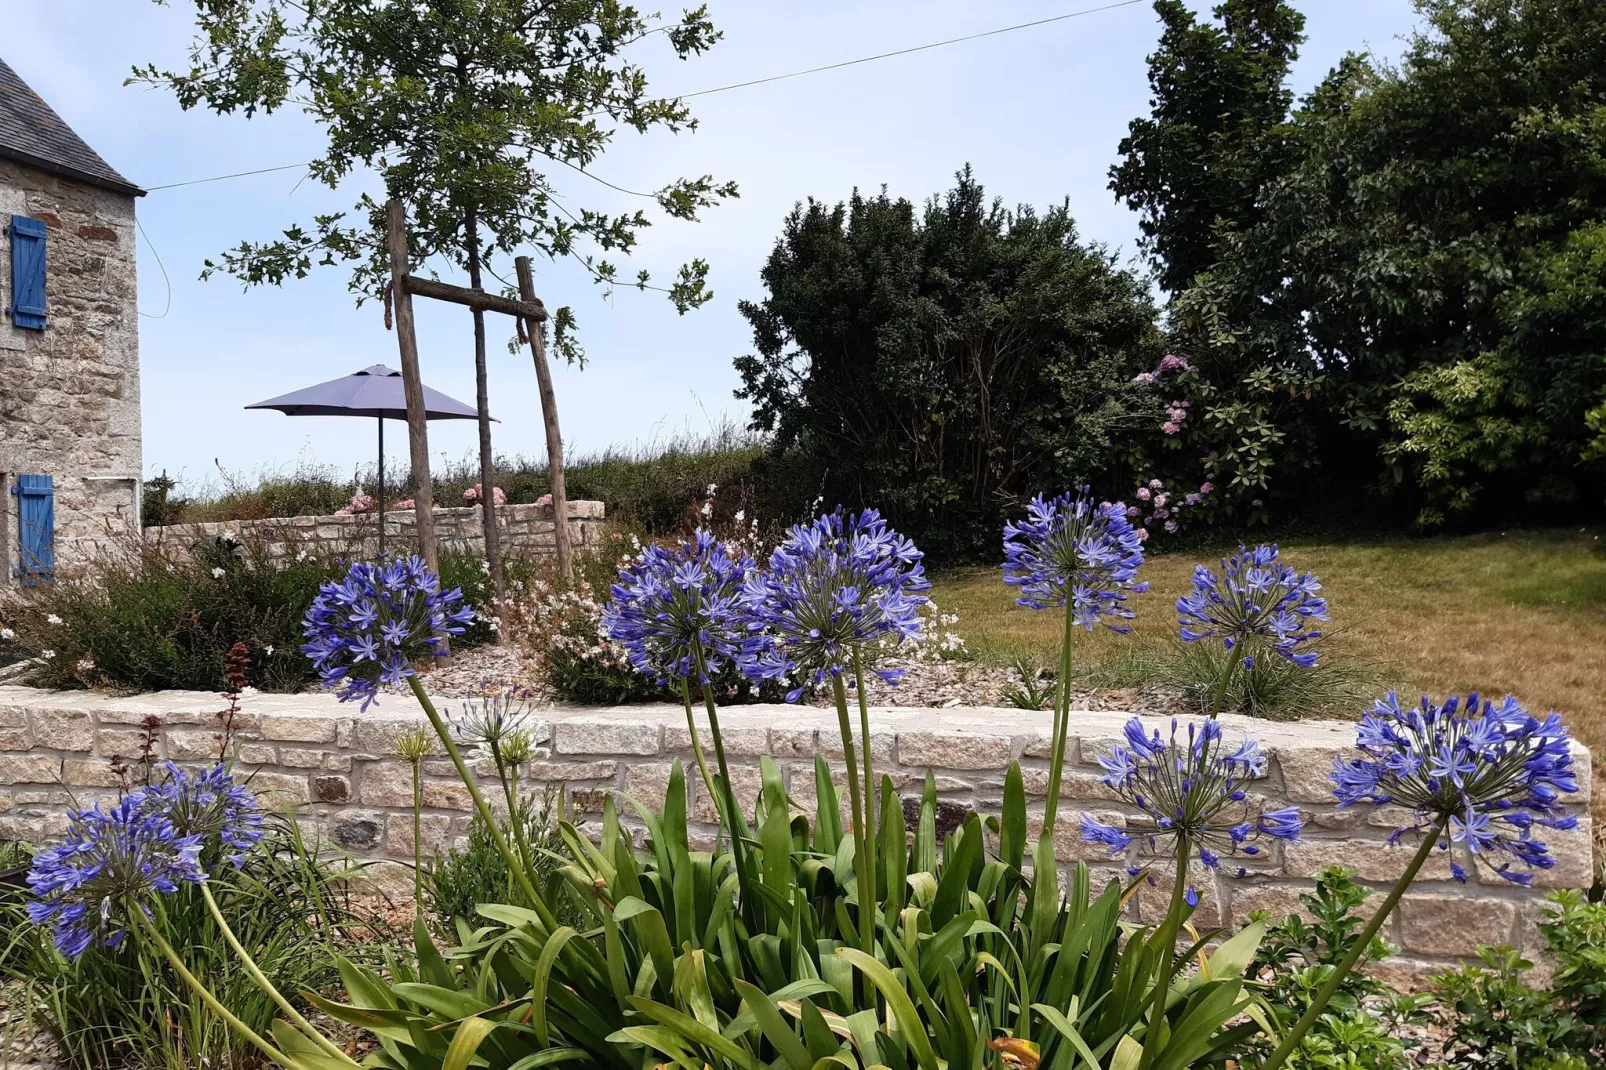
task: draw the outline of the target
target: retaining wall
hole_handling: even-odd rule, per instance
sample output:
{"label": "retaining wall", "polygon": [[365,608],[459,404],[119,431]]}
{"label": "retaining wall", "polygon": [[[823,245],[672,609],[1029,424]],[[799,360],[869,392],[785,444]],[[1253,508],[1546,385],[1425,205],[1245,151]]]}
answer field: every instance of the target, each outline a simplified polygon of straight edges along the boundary
{"label": "retaining wall", "polygon": [[[304,826],[326,848],[370,860],[409,860],[412,854],[410,769],[394,753],[397,735],[423,719],[407,696],[388,696],[365,714],[320,695],[248,695],[237,720],[238,766],[271,804],[294,804]],[[153,717],[158,758],[202,762],[217,754],[216,715],[226,704],[219,694],[171,691],[124,698],[0,686],[0,839],[48,840],[65,832],[71,802],[116,796],[111,756],[138,753],[141,721]],[[1276,844],[1241,877],[1201,870],[1191,876],[1201,893],[1198,925],[1241,924],[1257,908],[1279,916],[1295,910],[1312,874],[1333,863],[1354,867],[1361,879],[1381,888],[1401,874],[1414,849],[1385,843],[1403,814],[1391,808],[1335,808],[1326,781],[1334,757],[1354,740],[1354,725],[1334,722],[1275,724],[1224,715],[1228,736],[1248,732],[1261,739],[1271,757],[1258,789],[1269,805],[1296,804],[1309,819],[1302,843]],[[935,773],[943,824],[956,825],[968,811],[997,812],[1007,764],[1021,761],[1030,804],[1040,816],[1046,788],[1050,714],[1015,710],[889,708],[872,711],[873,756],[909,800],[918,797],[928,768]],[[1526,890],[1489,877],[1462,886],[1451,880],[1447,856],[1437,853],[1384,931],[1404,952],[1386,968],[1403,982],[1416,980],[1485,944],[1506,943],[1532,952],[1544,946],[1535,924],[1546,889],[1589,884],[1591,872],[1590,762],[1587,750],[1574,744],[1582,791],[1571,801],[1580,823],[1574,832],[1546,834],[1558,861]],[[530,782],[563,784],[582,823],[599,813],[606,792],[621,791],[660,806],[673,760],[685,762],[694,836],[711,845],[715,810],[696,775],[684,713],[677,707],[543,709],[531,717],[541,747],[526,774]],[[723,710],[721,719],[738,797],[751,807],[759,790],[759,762],[767,755],[783,769],[796,804],[813,809],[813,755],[822,754],[839,769],[841,754],[834,711],[792,706],[746,706]],[[1124,877],[1127,863],[1079,841],[1079,812],[1134,825],[1138,816],[1100,782],[1096,759],[1118,739],[1125,714],[1074,711],[1063,804],[1056,830],[1060,859],[1087,861],[1102,881]],[[422,832],[426,854],[455,843],[467,833],[471,799],[447,760],[425,762]],[[1170,884],[1142,887],[1130,906],[1135,920],[1151,922],[1166,903]],[[405,889],[406,873],[397,865],[385,878]]]}
{"label": "retaining wall", "polygon": [[[378,549],[378,517],[374,514],[273,518],[250,521],[192,523],[144,528],[146,541],[188,544],[226,534],[261,542],[273,559],[286,559],[304,551],[314,554],[373,555]],[[500,547],[539,555],[554,553],[554,514],[551,505],[507,505],[496,509]],[[437,547],[466,549],[483,555],[484,539],[481,510],[477,507],[438,508],[433,511]],[[567,502],[572,545],[578,547],[594,545],[600,538],[605,515],[604,502],[582,500]],[[387,510],[384,519],[387,552],[416,547],[416,512]]]}

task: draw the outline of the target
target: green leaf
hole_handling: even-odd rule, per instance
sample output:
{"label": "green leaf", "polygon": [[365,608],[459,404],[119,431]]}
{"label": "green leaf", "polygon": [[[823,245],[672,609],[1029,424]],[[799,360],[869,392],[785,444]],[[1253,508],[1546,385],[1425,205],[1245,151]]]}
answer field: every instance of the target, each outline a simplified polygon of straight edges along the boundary
{"label": "green leaf", "polygon": [[547,1020],[547,995],[552,970],[564,946],[579,933],[570,926],[562,926],[552,934],[543,947],[535,965],[531,996],[531,1024],[535,1031],[538,1043],[545,1048],[550,1042]]}
{"label": "green leaf", "polygon": [[721,1056],[745,1070],[769,1070],[766,1064],[744,1048],[725,1037],[718,1031],[677,1010],[641,997],[633,996],[630,1001],[632,1006],[642,1014],[670,1028],[688,1040]]}
{"label": "green leaf", "polygon": [[287,1021],[276,1019],[271,1024],[271,1034],[280,1051],[292,1060],[291,1070],[351,1070],[352,1062],[336,1058],[319,1047]]}
{"label": "green leaf", "polygon": [[496,1023],[484,1018],[470,1018],[459,1026],[448,1048],[442,1066],[442,1070],[468,1070],[469,1065],[480,1045],[484,1040],[496,1027]]}
{"label": "green leaf", "polygon": [[[1067,1017],[1059,1010],[1046,1004],[1032,1004],[1032,1009],[1036,1012],[1069,1042],[1087,1063],[1091,1070],[1099,1070],[1099,1061],[1081,1034]],[[1064,1069],[1072,1070],[1072,1066]]]}
{"label": "green leaf", "polygon": [[452,988],[456,986],[456,978],[434,943],[421,914],[414,918],[413,931],[416,951],[421,977],[432,984],[445,988]]}
{"label": "green leaf", "polygon": [[735,986],[743,1001],[751,1012],[762,1033],[779,1054],[786,1065],[795,1070],[809,1070],[814,1061],[809,1050],[796,1035],[771,998],[761,990],[744,981],[736,981]]}
{"label": "green leaf", "polygon": [[1018,761],[1012,762],[1006,774],[999,838],[999,856],[1006,864],[1018,871],[1023,868],[1024,852],[1027,836],[1027,814],[1022,772]]}
{"label": "green leaf", "polygon": [[856,968],[864,972],[886,1000],[900,1035],[909,1046],[923,1070],[939,1070],[938,1062],[929,1037],[912,1001],[904,987],[886,966],[855,948],[842,947],[835,950],[835,954],[846,959]]}
{"label": "green leaf", "polygon": [[549,1065],[561,1062],[590,1059],[590,1054],[580,1048],[564,1047],[550,1049],[523,1057],[509,1066],[506,1070],[538,1070]]}

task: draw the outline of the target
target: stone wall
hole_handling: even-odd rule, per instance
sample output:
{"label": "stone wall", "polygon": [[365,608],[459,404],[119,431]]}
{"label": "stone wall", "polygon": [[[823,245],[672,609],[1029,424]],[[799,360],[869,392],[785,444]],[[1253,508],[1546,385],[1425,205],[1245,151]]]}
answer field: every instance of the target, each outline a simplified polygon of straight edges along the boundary
{"label": "stone wall", "polygon": [[[378,549],[378,517],[374,514],[274,518],[251,521],[192,523],[145,528],[146,540],[184,545],[225,535],[260,540],[272,558],[285,559],[303,551],[315,554],[373,555]],[[541,555],[553,553],[554,512],[550,505],[525,504],[500,507],[496,510],[501,548]],[[484,540],[482,514],[477,506],[433,510],[437,548],[460,548],[483,555]],[[604,502],[580,500],[567,502],[572,544],[577,547],[597,545],[605,517]],[[387,511],[384,518],[387,552],[416,548],[416,515],[413,510]]]}
{"label": "stone wall", "polygon": [[[388,696],[366,714],[324,695],[253,695],[245,699],[238,725],[238,768],[254,776],[253,786],[274,804],[295,804],[303,824],[324,847],[371,861],[411,858],[410,768],[393,754],[399,732],[423,720],[406,696]],[[66,830],[70,792],[84,802],[116,794],[110,756],[137,753],[141,720],[155,717],[158,756],[182,762],[204,761],[216,754],[216,714],[226,703],[215,693],[169,692],[121,698],[0,686],[0,839],[48,840]],[[1334,757],[1353,740],[1354,725],[1331,722],[1276,724],[1223,716],[1228,734],[1253,733],[1272,756],[1260,789],[1270,806],[1293,803],[1310,821],[1302,843],[1280,845],[1249,865],[1244,878],[1200,870],[1192,879],[1201,891],[1199,924],[1240,924],[1256,909],[1290,913],[1317,870],[1336,863],[1356,868],[1361,879],[1380,887],[1400,875],[1414,848],[1387,846],[1386,837],[1402,816],[1388,809],[1335,809],[1326,779]],[[1031,804],[1040,816],[1046,783],[1050,715],[1003,709],[899,709],[872,711],[873,753],[878,771],[889,774],[907,799],[918,797],[927,769],[933,770],[942,806],[939,821],[955,825],[968,810],[998,811],[1007,764],[1021,760]],[[1575,748],[1582,790],[1572,803],[1580,828],[1547,835],[1558,861],[1526,890],[1492,878],[1461,885],[1450,879],[1447,857],[1437,854],[1388,924],[1385,936],[1405,950],[1388,968],[1402,981],[1419,978],[1484,944],[1507,943],[1532,951],[1543,944],[1533,924],[1546,889],[1590,882],[1589,754]],[[660,804],[673,760],[685,762],[695,839],[712,844],[714,807],[696,776],[684,714],[673,706],[540,710],[532,725],[542,745],[527,774],[535,783],[564,784],[581,823],[594,819],[607,792],[625,791],[653,807]],[[759,791],[759,763],[765,755],[779,765],[800,808],[813,807],[813,755],[841,764],[834,712],[806,707],[749,705],[721,712],[737,795],[750,807]],[[1082,810],[1122,824],[1136,816],[1100,782],[1096,758],[1118,739],[1124,715],[1073,711],[1064,804],[1056,832],[1061,859],[1087,861],[1101,880],[1124,877],[1127,863],[1079,841],[1076,822]],[[459,841],[469,827],[469,795],[444,757],[425,763],[422,835],[429,853]],[[1131,904],[1134,920],[1151,921],[1164,907],[1168,885],[1142,888]],[[389,878],[404,890],[406,873],[393,865]]]}
{"label": "stone wall", "polygon": [[[134,198],[0,158],[0,221],[16,213],[47,224],[47,325],[42,331],[15,327],[8,312],[0,312],[0,422],[0,593],[11,584],[18,554],[16,500],[9,492],[17,473],[54,476],[57,564],[69,564],[91,549],[85,543],[138,532],[142,462],[139,381]],[[9,307],[11,290],[10,242],[0,239],[0,307]]]}

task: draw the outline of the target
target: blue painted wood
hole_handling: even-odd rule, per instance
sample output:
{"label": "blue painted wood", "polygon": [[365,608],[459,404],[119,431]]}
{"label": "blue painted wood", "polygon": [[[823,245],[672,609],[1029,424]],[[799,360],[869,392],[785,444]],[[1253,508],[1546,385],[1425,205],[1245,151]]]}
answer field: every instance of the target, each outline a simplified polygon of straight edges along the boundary
{"label": "blue painted wood", "polygon": [[31,329],[44,329],[46,325],[46,254],[47,228],[43,222],[28,217],[13,215],[9,224],[12,271],[12,300],[10,310],[14,326]]}
{"label": "blue painted wood", "polygon": [[54,492],[52,475],[17,475],[12,491],[18,499],[19,566],[13,571],[25,586],[36,586],[54,579]]}

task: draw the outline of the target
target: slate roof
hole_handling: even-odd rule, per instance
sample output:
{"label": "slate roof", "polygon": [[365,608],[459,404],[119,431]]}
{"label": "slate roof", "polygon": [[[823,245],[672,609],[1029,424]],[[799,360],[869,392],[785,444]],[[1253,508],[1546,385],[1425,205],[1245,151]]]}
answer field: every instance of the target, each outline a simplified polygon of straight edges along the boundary
{"label": "slate roof", "polygon": [[78,136],[43,99],[28,86],[4,60],[0,58],[0,155],[34,167],[118,192],[139,196],[144,192],[117,172]]}

